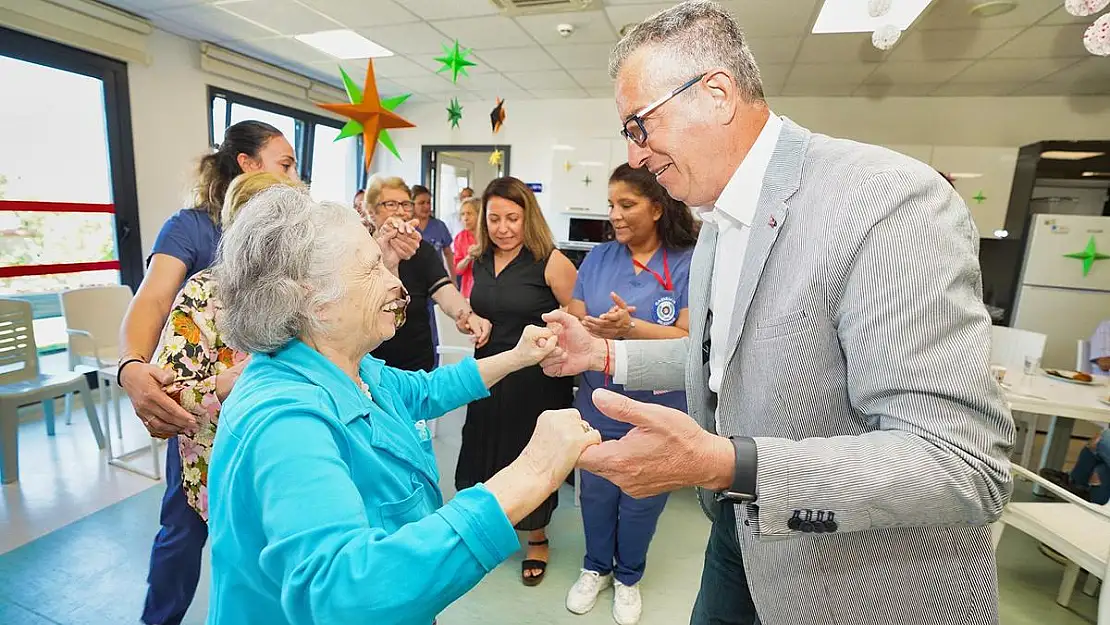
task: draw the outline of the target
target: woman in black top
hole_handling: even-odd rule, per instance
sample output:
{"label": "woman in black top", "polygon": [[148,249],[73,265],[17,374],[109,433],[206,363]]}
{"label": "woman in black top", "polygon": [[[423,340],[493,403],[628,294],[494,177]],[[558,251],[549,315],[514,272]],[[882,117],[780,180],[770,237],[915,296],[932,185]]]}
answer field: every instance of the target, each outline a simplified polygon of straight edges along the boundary
{"label": "woman in black top", "polygon": [[[427,302],[430,298],[455,320],[459,331],[470,335],[478,348],[485,345],[490,335],[490,322],[475,314],[449,277],[444,266],[442,258],[429,243],[422,241],[414,256],[398,264],[398,275],[411,300],[406,310],[407,320],[392,338],[373,351],[371,355],[384,361],[389,366],[400,369],[429,371],[434,367],[435,359],[431,319]],[[406,217],[412,210],[411,191],[403,180],[396,177],[374,179],[364,194],[364,212],[371,222],[378,224],[395,217]]]}
{"label": "woman in black top", "polygon": [[[483,194],[478,236],[479,256],[474,265],[474,285],[470,299],[475,312],[493,323],[490,342],[476,351],[480,359],[512,349],[527,325],[546,325],[541,315],[570,303],[577,274],[573,264],[555,248],[552,234],[529,187],[515,178],[502,178],[492,181]],[[572,404],[573,379],[546,377],[538,365],[514,372],[490,389],[490,397],[469,405],[455,481],[459,490],[485,481],[517,457],[531,438],[539,414],[547,410],[569,408]],[[545,530],[558,503],[557,492],[515,527],[528,533],[529,547],[521,574],[525,585],[533,586],[542,581],[547,564],[548,544]]]}

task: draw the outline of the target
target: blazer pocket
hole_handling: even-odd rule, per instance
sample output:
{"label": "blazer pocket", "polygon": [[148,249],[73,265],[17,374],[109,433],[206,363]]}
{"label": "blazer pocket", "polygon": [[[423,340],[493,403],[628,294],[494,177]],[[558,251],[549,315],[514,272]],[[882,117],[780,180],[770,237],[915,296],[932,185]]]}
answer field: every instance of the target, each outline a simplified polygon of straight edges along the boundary
{"label": "blazer pocket", "polygon": [[804,309],[801,309],[787,313],[757,320],[753,338],[758,341],[789,335],[803,330],[807,327],[808,317]]}
{"label": "blazer pocket", "polygon": [[426,506],[424,488],[423,484],[415,482],[413,492],[401,500],[381,504],[380,509],[384,529],[389,533],[395,532],[408,523],[416,521],[426,516]]}

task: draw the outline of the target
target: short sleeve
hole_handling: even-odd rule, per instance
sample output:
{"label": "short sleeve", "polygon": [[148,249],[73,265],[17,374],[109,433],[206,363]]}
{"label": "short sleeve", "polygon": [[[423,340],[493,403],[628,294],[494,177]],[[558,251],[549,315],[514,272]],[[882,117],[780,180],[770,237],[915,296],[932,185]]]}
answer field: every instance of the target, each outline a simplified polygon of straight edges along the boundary
{"label": "short sleeve", "polygon": [[425,277],[425,285],[428,290],[427,295],[429,297],[442,286],[441,281],[449,279],[441,254],[429,243],[422,241],[414,258],[418,263],[421,272]]}
{"label": "short sleeve", "polygon": [[198,262],[200,249],[198,238],[199,233],[197,228],[195,211],[178,211],[165,222],[156,238],[150,255],[163,254],[176,258],[184,263],[191,274]]}
{"label": "short sleeve", "polygon": [[586,302],[585,289],[588,281],[595,279],[600,256],[603,252],[604,246],[595,246],[585,257],[579,267],[572,295],[572,299]]}
{"label": "short sleeve", "polygon": [[451,249],[453,240],[449,229],[443,221],[437,220],[436,225],[438,232],[436,235],[436,239],[440,244],[441,249]]}

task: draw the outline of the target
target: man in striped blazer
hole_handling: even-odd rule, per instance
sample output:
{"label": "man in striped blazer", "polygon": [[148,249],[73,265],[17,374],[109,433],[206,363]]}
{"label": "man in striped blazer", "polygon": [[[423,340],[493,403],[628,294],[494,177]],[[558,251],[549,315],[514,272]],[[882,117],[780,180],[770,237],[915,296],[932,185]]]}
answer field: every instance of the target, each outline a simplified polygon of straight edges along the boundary
{"label": "man in striped blazer", "polygon": [[638,426],[627,436],[586,451],[579,464],[639,497],[696,485],[714,522],[692,624],[980,625],[998,620],[996,567],[988,525],[997,519],[1012,490],[1008,459],[1014,426],[989,370],[990,321],[981,298],[977,232],[965,203],[931,167],[885,149],[816,134],[768,111],[758,69],[735,20],[714,2],[691,0],[660,13],[635,27],[614,50],[610,66],[632,166],[650,168],[672,196],[698,208],[704,221],[690,274],[690,339],[611,342],[591,337],[574,318],[556,310],[546,318],[560,333],[561,349],[543,365],[550,375],[570,375],[588,368],[607,371],[630,388],[687,391],[690,415],[598,390],[594,400],[605,413]]}

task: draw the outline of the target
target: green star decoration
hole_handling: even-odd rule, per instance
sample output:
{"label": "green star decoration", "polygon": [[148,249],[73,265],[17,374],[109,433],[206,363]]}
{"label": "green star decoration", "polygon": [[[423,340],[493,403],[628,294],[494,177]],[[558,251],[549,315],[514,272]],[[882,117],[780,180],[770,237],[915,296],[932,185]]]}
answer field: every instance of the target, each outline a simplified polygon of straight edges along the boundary
{"label": "green star decoration", "polygon": [[457,128],[462,117],[462,111],[463,109],[456,98],[452,98],[450,105],[447,109],[448,115],[448,119],[451,124],[452,128]]}
{"label": "green star decoration", "polygon": [[472,49],[462,49],[457,39],[455,40],[453,49],[446,44],[442,44],[444,52],[444,56],[433,59],[443,64],[437,73],[450,70],[452,73],[452,79],[453,83],[457,83],[457,79],[459,75],[468,76],[466,68],[478,65],[465,57],[470,56]]}
{"label": "green star decoration", "polygon": [[[352,104],[358,104],[362,102],[363,96],[361,89],[341,67],[340,69],[341,75],[348,98]],[[362,134],[364,130],[362,124],[352,118],[343,127],[334,141]],[[410,93],[383,99],[381,101],[382,108],[389,111],[393,111],[413,94]],[[379,134],[378,141],[396,157],[401,158],[388,130],[382,130]]]}
{"label": "green star decoration", "polygon": [[1110,259],[1110,255],[1102,254],[1097,251],[1095,237],[1091,236],[1086,247],[1083,251],[1064,255],[1065,257],[1082,260],[1083,264],[1083,276],[1087,277],[1094,263],[1100,260]]}
{"label": "green star decoration", "polygon": [[584,185],[588,187],[593,181],[589,176],[588,173],[583,180]]}
{"label": "green star decoration", "polygon": [[976,195],[971,198],[979,204],[981,204],[988,198],[984,195],[981,189]]}

